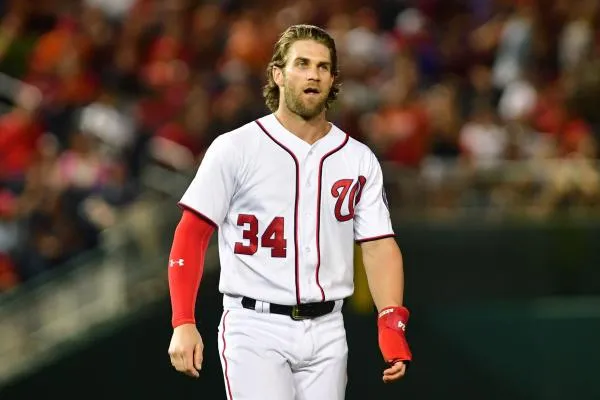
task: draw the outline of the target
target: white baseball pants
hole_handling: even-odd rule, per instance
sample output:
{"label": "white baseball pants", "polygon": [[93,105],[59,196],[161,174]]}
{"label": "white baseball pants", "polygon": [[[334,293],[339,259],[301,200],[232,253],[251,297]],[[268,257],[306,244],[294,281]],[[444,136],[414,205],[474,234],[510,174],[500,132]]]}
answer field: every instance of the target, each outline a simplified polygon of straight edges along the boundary
{"label": "white baseball pants", "polygon": [[[246,309],[241,306],[241,299],[225,295],[224,300],[224,311],[219,325],[218,340],[227,400],[343,400],[345,396],[347,356],[348,351],[343,316],[341,312],[341,301],[337,302],[334,311],[321,317],[297,321],[293,320],[288,316]],[[265,303],[257,302],[256,310],[269,310]]]}

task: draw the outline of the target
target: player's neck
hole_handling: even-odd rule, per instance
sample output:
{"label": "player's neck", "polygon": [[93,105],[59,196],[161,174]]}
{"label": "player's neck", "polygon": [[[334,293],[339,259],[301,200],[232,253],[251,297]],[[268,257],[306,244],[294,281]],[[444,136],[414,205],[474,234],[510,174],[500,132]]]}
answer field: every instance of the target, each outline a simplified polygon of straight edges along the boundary
{"label": "player's neck", "polygon": [[289,131],[309,144],[313,144],[328,133],[331,127],[328,121],[326,120],[324,111],[318,116],[310,120],[306,120],[295,114],[279,108],[274,114],[280,123]]}

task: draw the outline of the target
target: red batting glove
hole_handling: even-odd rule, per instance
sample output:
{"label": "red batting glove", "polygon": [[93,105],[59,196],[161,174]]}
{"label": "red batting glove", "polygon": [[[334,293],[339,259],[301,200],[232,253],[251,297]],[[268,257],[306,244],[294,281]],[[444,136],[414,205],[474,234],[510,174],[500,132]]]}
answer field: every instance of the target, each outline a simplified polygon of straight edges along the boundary
{"label": "red batting glove", "polygon": [[387,307],[380,312],[378,316],[378,338],[379,346],[385,361],[388,363],[393,364],[398,361],[404,361],[407,365],[412,359],[412,354],[409,348],[405,335],[405,331],[409,316],[409,312],[407,308],[403,307]]}

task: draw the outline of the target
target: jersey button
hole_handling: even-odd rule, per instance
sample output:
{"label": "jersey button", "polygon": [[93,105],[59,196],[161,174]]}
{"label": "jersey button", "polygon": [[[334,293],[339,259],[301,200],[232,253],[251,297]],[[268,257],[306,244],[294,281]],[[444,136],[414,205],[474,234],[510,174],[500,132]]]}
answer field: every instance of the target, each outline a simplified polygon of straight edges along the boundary
{"label": "jersey button", "polygon": [[305,251],[308,253],[310,253],[311,250],[310,247],[305,247]]}

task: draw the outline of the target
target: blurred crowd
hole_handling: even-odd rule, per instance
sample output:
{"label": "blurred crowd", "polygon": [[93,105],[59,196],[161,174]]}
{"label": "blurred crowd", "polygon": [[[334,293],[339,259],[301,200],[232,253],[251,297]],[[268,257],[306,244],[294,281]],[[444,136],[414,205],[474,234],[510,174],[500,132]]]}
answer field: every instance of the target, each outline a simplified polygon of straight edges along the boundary
{"label": "blurred crowd", "polygon": [[177,171],[193,171],[214,138],[268,112],[260,96],[266,67],[278,34],[293,23],[311,23],[324,27],[336,38],[342,74],[342,92],[329,116],[340,128],[371,146],[385,165],[388,189],[400,209],[413,210],[416,205],[445,210],[482,206],[492,209],[525,207],[546,215],[564,204],[594,207],[599,199],[599,177],[596,163],[600,121],[595,102],[600,100],[600,16],[598,0],[213,0],[0,0],[0,291],[27,280],[97,246],[100,232],[116,222],[143,192],[142,175],[149,164]]}

